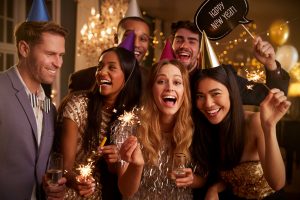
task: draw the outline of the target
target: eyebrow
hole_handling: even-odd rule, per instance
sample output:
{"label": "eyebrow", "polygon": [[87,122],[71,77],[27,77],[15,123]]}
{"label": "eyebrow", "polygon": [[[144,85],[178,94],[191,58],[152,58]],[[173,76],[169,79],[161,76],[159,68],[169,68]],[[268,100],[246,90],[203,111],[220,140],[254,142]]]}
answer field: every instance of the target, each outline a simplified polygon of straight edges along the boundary
{"label": "eyebrow", "polygon": [[[208,93],[213,93],[214,92],[221,91],[222,93],[222,90],[218,88],[215,88],[210,90],[209,89]],[[203,94],[203,92],[201,92],[197,91],[196,94]]]}
{"label": "eyebrow", "polygon": [[[176,74],[172,76],[174,77],[178,78],[177,77],[182,79],[182,75]],[[157,78],[161,76],[166,77],[166,74],[159,74],[158,73]]]}

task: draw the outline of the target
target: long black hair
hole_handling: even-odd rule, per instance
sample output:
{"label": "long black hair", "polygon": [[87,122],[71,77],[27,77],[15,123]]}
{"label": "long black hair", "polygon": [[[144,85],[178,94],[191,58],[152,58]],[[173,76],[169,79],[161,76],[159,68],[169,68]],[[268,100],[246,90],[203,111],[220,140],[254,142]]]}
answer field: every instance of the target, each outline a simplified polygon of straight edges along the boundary
{"label": "long black hair", "polygon": [[[223,169],[230,169],[239,163],[243,152],[245,139],[244,134],[244,121],[245,121],[241,98],[238,86],[234,75],[228,68],[221,66],[219,67],[197,71],[193,78],[192,90],[193,110],[192,114],[195,126],[195,132],[193,136],[192,151],[192,156],[203,168],[205,170],[209,171]],[[196,106],[197,95],[196,95],[197,87],[200,81],[207,77],[215,80],[224,85],[228,89],[230,101],[230,108],[229,112],[222,122],[216,125],[211,124],[203,114],[199,110]]]}
{"label": "long black hair", "polygon": [[[141,90],[141,75],[140,68],[136,59],[133,53],[123,48],[119,47],[114,47],[103,51],[101,55],[111,51],[115,52],[119,60],[125,79],[125,84],[124,86],[118,95],[114,105],[114,111],[110,120],[108,130],[110,130],[110,126],[117,118],[121,114],[125,111],[129,111],[140,104]],[[88,95],[88,110],[87,127],[84,136],[83,141],[83,145],[86,151],[94,148],[99,145],[99,134],[101,126],[102,118],[103,100],[103,96],[99,93],[99,88],[96,83]],[[107,133],[108,139],[109,142],[109,133]]]}

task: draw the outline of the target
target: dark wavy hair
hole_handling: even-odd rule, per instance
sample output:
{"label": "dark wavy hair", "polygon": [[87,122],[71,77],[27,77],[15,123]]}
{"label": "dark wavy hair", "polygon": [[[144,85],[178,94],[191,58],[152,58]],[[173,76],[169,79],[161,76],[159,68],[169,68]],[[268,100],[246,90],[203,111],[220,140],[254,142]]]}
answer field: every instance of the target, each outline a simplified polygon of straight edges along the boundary
{"label": "dark wavy hair", "polygon": [[[195,128],[195,132],[193,136],[192,153],[193,158],[202,166],[204,170],[210,171],[222,169],[229,169],[237,165],[240,161],[244,148],[244,144],[245,140],[244,135],[244,125],[245,121],[243,108],[239,90],[234,74],[228,68],[221,66],[219,67],[197,71],[193,78],[192,91],[193,112],[192,112]],[[199,82],[205,78],[211,78],[221,83],[228,89],[230,101],[230,108],[229,112],[222,122],[216,125],[211,124],[203,114],[199,110],[196,106],[196,102],[197,98],[196,93]]]}
{"label": "dark wavy hair", "polygon": [[[125,79],[125,84],[124,86],[118,95],[113,108],[117,111],[112,114],[110,121],[109,126],[107,130],[110,130],[110,127],[113,121],[115,121],[119,115],[123,114],[124,111],[128,111],[132,110],[135,106],[139,106],[140,102],[141,92],[141,75],[140,68],[136,59],[133,53],[123,48],[119,47],[114,47],[103,51],[101,55],[102,55],[108,52],[115,52],[119,60]],[[86,151],[99,145],[99,133],[102,120],[102,116],[101,112],[103,108],[103,96],[99,92],[99,87],[95,84],[91,91],[88,94],[89,101],[88,104],[88,110],[87,127],[84,136],[83,141],[83,145]],[[107,132],[108,142],[110,136]]]}
{"label": "dark wavy hair", "polygon": [[171,35],[174,37],[177,31],[182,28],[189,30],[194,33],[198,34],[199,36],[199,38],[201,38],[201,34],[197,27],[193,22],[187,20],[185,21],[181,21],[173,22],[171,25]]}

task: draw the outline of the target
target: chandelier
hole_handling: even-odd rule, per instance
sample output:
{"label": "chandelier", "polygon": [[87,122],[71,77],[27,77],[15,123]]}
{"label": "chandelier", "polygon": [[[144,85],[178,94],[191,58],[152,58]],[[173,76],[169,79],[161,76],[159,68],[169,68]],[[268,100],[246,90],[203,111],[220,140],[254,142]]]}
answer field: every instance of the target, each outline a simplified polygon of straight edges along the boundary
{"label": "chandelier", "polygon": [[119,22],[124,16],[128,6],[128,0],[99,0],[99,12],[96,13],[96,9],[91,7],[91,15],[88,20],[88,23],[84,24],[81,30],[81,37],[78,46],[78,54],[85,57],[89,65],[98,61],[99,56],[102,51],[113,46],[114,46],[114,36],[117,31],[117,26]]}

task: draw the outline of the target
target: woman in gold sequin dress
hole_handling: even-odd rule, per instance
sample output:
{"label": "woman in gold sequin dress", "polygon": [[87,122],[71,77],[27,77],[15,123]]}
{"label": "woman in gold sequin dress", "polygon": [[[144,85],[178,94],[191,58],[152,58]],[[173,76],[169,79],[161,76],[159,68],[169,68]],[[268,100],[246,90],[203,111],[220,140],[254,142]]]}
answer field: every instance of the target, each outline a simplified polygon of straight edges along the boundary
{"label": "woman in gold sequin dress", "polygon": [[213,174],[213,172],[217,172],[219,180],[209,188],[206,194],[206,199],[218,199],[218,193],[224,190],[226,187],[231,189],[234,196],[229,199],[263,199],[267,197],[269,199],[276,199],[278,193],[276,191],[280,190],[284,187],[285,181],[285,169],[284,164],[276,137],[276,124],[282,118],[289,108],[290,104],[286,99],[283,92],[277,89],[270,90],[268,95],[260,105],[260,112],[251,112],[243,110],[238,87],[233,74],[225,67],[220,66],[215,68],[205,69],[197,73],[193,90],[193,101],[195,108],[194,116],[195,130],[193,141],[193,156],[197,159],[201,166]]}
{"label": "woman in gold sequin dress", "polygon": [[[119,181],[120,190],[124,196],[131,197],[128,199],[144,200],[149,199],[153,200],[160,199],[176,200],[178,199],[183,200],[192,199],[192,187],[199,187],[204,184],[204,179],[194,173],[192,169],[192,161],[189,149],[192,141],[193,127],[192,119],[190,114],[191,109],[189,83],[187,70],[182,64],[175,60],[169,61],[161,61],[159,64],[152,67],[147,87],[148,92],[143,100],[143,109],[140,117],[141,125],[137,133],[136,137],[131,137],[123,143],[120,152],[122,159],[128,162],[121,168],[120,177],[125,176],[129,177],[124,182]],[[184,177],[178,178],[172,170],[173,153],[178,152],[185,154],[187,159],[187,164],[184,170]],[[128,166],[135,166],[137,170],[133,171],[128,169]],[[137,141],[139,141],[140,149]],[[144,164],[144,169],[141,168]]]}
{"label": "woman in gold sequin dress", "polygon": [[[105,136],[109,138],[110,128],[110,124],[121,114],[125,111],[129,111],[135,106],[139,104],[141,88],[141,74],[137,63],[133,53],[125,49],[119,47],[115,47],[104,51],[100,57],[99,64],[96,74],[96,83],[91,91],[81,91],[71,94],[64,103],[62,115],[60,119],[62,122],[62,134],[61,147],[64,158],[64,169],[67,170],[66,176],[67,178],[67,191],[65,199],[116,199],[116,196],[109,196],[103,197],[105,192],[113,188],[105,188],[113,177],[109,177],[103,182],[103,178],[108,176],[108,171],[101,171],[102,165],[108,165],[108,169],[113,172],[118,158],[116,146],[111,144],[105,146],[100,150],[103,156],[99,158],[95,152],[98,152],[99,145]],[[80,176],[77,169],[80,164],[87,164],[90,160],[88,159],[93,159],[95,167],[92,174],[85,179]],[[112,191],[115,195],[119,191]]]}

